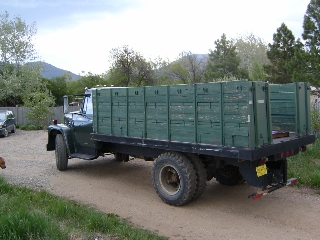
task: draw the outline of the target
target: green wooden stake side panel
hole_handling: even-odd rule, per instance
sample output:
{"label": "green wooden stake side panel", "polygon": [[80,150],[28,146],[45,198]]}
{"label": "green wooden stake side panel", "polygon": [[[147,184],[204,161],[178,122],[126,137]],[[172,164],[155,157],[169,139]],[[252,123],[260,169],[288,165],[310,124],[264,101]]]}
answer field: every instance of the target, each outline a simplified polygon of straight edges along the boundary
{"label": "green wooden stake side panel", "polygon": [[310,86],[308,83],[300,82],[295,83],[281,84],[270,84],[270,92],[271,110],[272,126],[273,130],[277,130],[284,131],[294,132],[298,135],[303,135],[312,133],[311,132],[310,101]]}
{"label": "green wooden stake side panel", "polygon": [[204,143],[216,145],[222,145],[222,130],[221,123],[222,119],[221,102],[221,83],[203,83],[195,85],[196,97],[196,104],[197,126],[197,141],[200,143]]}
{"label": "green wooden stake side panel", "polygon": [[256,145],[259,146],[263,146],[264,144],[268,144],[272,143],[271,124],[269,124],[270,118],[269,105],[270,107],[269,97],[268,99],[269,94],[267,84],[264,82],[253,82],[254,94],[254,104],[255,128],[254,132],[255,132]]}
{"label": "green wooden stake side panel", "polygon": [[269,84],[270,91],[271,111],[272,125],[272,129],[278,131],[283,131],[296,132],[296,102],[295,83],[290,83],[288,84]]}
{"label": "green wooden stake side panel", "polygon": [[146,138],[164,140],[168,140],[168,110],[169,112],[167,100],[168,96],[168,86],[155,86],[153,87],[145,87],[145,100],[146,122]]}
{"label": "green wooden stake side panel", "polygon": [[249,124],[248,119],[250,118],[249,105],[249,94],[250,82],[244,81],[236,81],[232,82],[222,82],[222,108],[223,114],[222,118],[223,128],[223,144],[229,146],[250,147],[255,147],[250,144],[249,128]]}
{"label": "green wooden stake side panel", "polygon": [[112,120],[111,118],[112,124],[112,134],[119,136],[127,136],[127,88],[113,88],[111,89],[112,101],[112,106],[111,104],[112,112]]}
{"label": "green wooden stake side panel", "polygon": [[310,96],[310,83],[304,83],[304,84],[306,95],[305,107],[307,111],[306,114],[307,119],[306,122],[307,122],[306,127],[306,132],[307,134],[311,134],[312,132],[311,117],[311,113]]}
{"label": "green wooden stake side panel", "polygon": [[145,136],[145,107],[144,98],[145,100],[144,93],[144,87],[137,87],[135,88],[128,88],[128,136],[135,137],[144,138]]}
{"label": "green wooden stake side panel", "polygon": [[169,139],[173,141],[190,142],[194,142],[195,130],[195,116],[194,111],[195,113],[194,106],[195,108],[194,98],[195,90],[194,85],[175,85],[173,86],[169,86]]}
{"label": "green wooden stake side panel", "polygon": [[[256,141],[256,130],[266,132],[269,130],[262,127],[267,127],[266,120],[258,124],[259,128],[255,130],[255,124],[262,119],[255,116],[254,106],[256,105],[255,98],[260,101],[264,99],[266,107],[268,102],[267,94],[263,90],[254,96],[253,82],[243,81],[235,81],[233,82],[226,82],[204,83],[192,85],[157,86],[130,88],[104,88],[93,90],[94,119],[94,131],[103,134],[174,141],[189,142],[195,142],[207,144],[254,148],[262,144],[266,144],[266,140]],[[268,118],[268,112],[263,112],[265,107],[256,112]]]}

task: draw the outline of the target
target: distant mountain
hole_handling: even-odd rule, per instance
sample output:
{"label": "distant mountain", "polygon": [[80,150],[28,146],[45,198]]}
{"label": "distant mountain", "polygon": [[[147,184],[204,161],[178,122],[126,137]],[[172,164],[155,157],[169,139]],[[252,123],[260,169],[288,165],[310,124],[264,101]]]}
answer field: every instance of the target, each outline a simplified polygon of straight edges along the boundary
{"label": "distant mountain", "polygon": [[70,73],[72,80],[76,80],[80,78],[80,76],[69,71],[58,68],[52,65],[45,62],[41,62],[41,63],[43,67],[42,74],[44,78],[50,79],[55,77],[59,77],[64,74],[66,73]]}

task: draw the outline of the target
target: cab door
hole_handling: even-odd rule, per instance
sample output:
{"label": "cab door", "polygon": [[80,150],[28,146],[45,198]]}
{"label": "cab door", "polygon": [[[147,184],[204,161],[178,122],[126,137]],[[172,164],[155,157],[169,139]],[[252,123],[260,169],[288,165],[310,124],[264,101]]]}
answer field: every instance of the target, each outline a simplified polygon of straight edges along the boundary
{"label": "cab door", "polygon": [[93,127],[92,114],[91,116],[79,114],[74,117],[74,121],[73,122],[74,126],[73,126],[75,137],[76,135],[77,142],[79,145],[89,147],[93,147],[95,146],[93,141],[91,139],[91,134],[93,131]]}
{"label": "cab door", "polygon": [[79,113],[80,114],[74,114],[73,119],[73,130],[78,144],[85,147],[89,147],[94,148],[95,146],[94,142],[91,138],[91,134],[93,131],[93,115],[92,102],[91,91],[87,93],[86,93],[84,98],[83,100],[83,104]]}

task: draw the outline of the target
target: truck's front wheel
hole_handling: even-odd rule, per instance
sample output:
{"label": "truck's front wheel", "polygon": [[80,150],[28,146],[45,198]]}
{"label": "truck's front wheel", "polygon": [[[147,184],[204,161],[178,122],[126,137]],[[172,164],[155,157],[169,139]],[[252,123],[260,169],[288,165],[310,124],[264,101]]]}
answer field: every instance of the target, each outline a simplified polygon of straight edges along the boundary
{"label": "truck's front wheel", "polygon": [[68,161],[67,149],[64,141],[63,138],[62,134],[58,134],[56,135],[55,144],[55,149],[56,165],[58,170],[63,171],[67,169]]}
{"label": "truck's front wheel", "polygon": [[182,154],[178,153],[164,153],[159,156],[156,160],[153,167],[152,172],[153,184],[160,198],[165,202],[171,205],[175,205],[177,206],[185,204],[191,200],[194,196],[196,192],[197,187],[196,174],[192,163],[187,157]]}

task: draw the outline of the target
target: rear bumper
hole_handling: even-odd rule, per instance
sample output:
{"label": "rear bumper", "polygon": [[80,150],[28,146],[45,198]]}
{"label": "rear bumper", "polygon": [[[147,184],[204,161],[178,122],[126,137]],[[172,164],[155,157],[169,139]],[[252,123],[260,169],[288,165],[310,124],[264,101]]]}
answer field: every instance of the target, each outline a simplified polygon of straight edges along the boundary
{"label": "rear bumper", "polygon": [[268,186],[265,190],[258,191],[257,193],[254,193],[248,196],[248,198],[250,198],[254,200],[262,197],[263,196],[280,188],[291,185],[297,182],[299,180],[296,178],[292,178],[288,180],[287,181],[284,185],[284,183],[281,183],[273,185]]}

